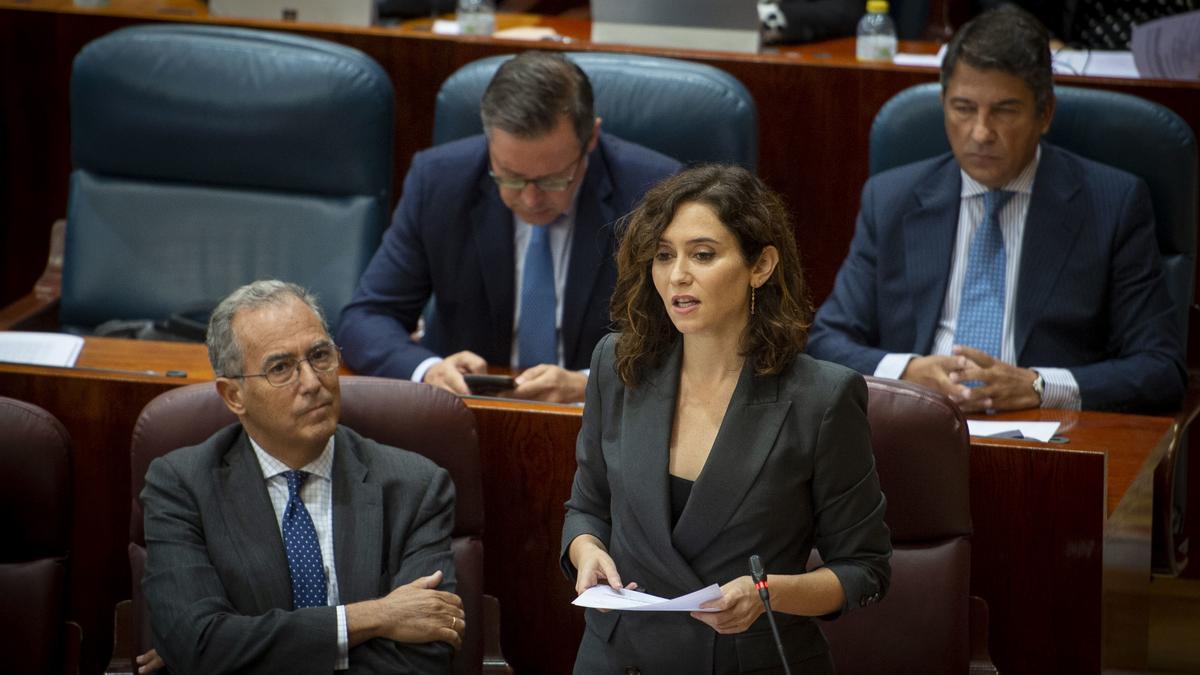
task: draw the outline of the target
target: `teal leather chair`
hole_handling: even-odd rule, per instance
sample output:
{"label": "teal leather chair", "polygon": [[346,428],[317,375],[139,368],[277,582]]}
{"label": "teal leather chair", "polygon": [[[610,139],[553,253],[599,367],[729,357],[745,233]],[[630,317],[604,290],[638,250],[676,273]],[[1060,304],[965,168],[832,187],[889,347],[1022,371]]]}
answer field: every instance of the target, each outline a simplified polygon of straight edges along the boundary
{"label": "teal leather chair", "polygon": [[86,45],[74,60],[70,90],[72,159],[59,318],[63,326],[84,332],[109,319],[160,319],[197,306],[212,305],[240,285],[259,278],[278,278],[303,284],[319,297],[334,325],[387,226],[393,162],[394,101],[391,81],[377,63],[358,50],[302,36],[221,26],[164,24],[137,26],[114,31]]}

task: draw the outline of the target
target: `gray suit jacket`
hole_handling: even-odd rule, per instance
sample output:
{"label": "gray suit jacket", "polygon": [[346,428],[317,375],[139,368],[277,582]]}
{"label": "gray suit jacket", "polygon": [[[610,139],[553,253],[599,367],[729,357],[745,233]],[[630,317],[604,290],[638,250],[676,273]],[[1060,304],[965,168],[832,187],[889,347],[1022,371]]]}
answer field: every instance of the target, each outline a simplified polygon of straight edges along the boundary
{"label": "gray suit jacket", "polygon": [[[176,450],[150,464],[142,494],[148,557],[142,585],[150,610],[154,646],[174,673],[333,673],[337,653],[336,610],[331,606],[292,610],[290,579],[280,531],[257,460],[240,424],[233,424],[196,446]],[[333,523],[336,570],[341,602],[347,604],[379,597],[394,588],[440,569],[445,575],[441,590],[454,591],[455,579],[450,545],[454,492],[448,473],[421,456],[375,443],[340,425],[336,431],[333,470]],[[350,672],[426,673],[449,672],[453,649],[445,643],[409,645],[376,638],[350,650]]]}
{"label": "gray suit jacket", "polygon": [[[614,371],[615,335],[601,340],[593,359],[577,453],[578,466],[564,524],[562,566],[571,579],[576,573],[567,556],[568,543],[581,534],[592,534],[605,542],[624,582],[636,582],[650,594],[672,597],[749,574],[748,556],[759,554],[769,574],[801,574],[814,544],[843,585],[847,601],[842,610],[876,602],[887,591],[891,542],[883,518],[886,505],[875,470],[866,415],[867,393],[863,379],[848,369],[800,355],[787,371],[777,376],[756,376],[748,365],[742,372],[708,460],[673,531],[670,524],[668,456],[682,353],[681,345],[637,387],[626,389]],[[644,674],[770,672],[780,664],[765,615],[739,636],[722,636],[685,613],[603,613],[587,610],[587,626],[576,664],[576,673],[617,672],[634,665]],[[814,619],[777,613],[785,651],[796,672],[833,672],[827,645]]]}

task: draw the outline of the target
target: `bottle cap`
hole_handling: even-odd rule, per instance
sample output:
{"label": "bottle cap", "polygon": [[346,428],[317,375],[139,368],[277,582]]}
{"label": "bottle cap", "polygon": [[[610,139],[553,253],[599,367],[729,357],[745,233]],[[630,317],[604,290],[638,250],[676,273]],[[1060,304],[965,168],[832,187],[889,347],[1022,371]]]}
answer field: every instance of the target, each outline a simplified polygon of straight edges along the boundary
{"label": "bottle cap", "polygon": [[887,0],[869,0],[866,7],[868,13],[887,13],[889,8]]}

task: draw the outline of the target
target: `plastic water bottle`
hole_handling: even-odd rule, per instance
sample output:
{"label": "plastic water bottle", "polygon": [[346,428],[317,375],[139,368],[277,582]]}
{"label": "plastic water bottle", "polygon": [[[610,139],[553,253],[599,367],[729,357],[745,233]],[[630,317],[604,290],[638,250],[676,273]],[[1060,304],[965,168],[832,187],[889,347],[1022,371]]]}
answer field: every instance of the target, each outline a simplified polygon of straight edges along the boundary
{"label": "plastic water bottle", "polygon": [[897,50],[897,41],[894,23],[888,13],[888,3],[884,0],[869,0],[866,6],[867,12],[858,23],[856,45],[856,57],[858,61],[879,61],[892,62]]}
{"label": "plastic water bottle", "polygon": [[458,0],[456,18],[461,35],[487,36],[493,34],[495,26],[495,11],[492,0]]}

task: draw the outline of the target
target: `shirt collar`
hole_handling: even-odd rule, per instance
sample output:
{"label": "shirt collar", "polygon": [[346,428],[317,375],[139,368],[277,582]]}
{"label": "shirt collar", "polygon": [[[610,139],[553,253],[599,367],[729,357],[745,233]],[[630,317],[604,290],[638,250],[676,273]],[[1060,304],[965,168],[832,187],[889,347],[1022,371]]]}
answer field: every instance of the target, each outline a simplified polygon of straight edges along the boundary
{"label": "shirt collar", "polygon": [[[247,434],[249,440],[263,474],[264,480],[268,480],[292,469],[287,465],[268,453],[251,437]],[[332,480],[332,463],[334,455],[334,435],[331,435],[322,453],[314,460],[300,469],[312,475],[318,476],[327,480]]]}
{"label": "shirt collar", "polygon": [[[1000,189],[1016,193],[1031,194],[1034,180],[1040,160],[1041,152],[1040,142],[1035,151],[1035,156],[1027,166],[1023,169],[1021,173]],[[960,172],[962,179],[962,184],[960,198],[979,196],[991,190],[988,187],[970,177],[967,173],[960,168]]]}

